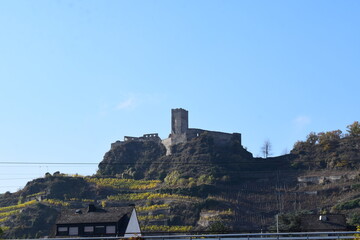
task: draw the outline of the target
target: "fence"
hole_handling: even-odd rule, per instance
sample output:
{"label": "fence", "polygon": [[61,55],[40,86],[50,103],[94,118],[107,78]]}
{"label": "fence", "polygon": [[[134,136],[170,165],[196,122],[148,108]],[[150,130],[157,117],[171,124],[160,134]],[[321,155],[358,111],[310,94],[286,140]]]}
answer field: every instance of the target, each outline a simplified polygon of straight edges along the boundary
{"label": "fence", "polygon": [[[131,238],[129,239],[138,240],[202,240],[313,240],[350,239],[360,239],[360,232],[306,232],[284,233],[247,233],[241,234],[216,234],[208,235],[210,234],[198,235],[162,235],[146,236]],[[130,238],[118,237],[75,237],[73,238],[51,238],[29,239],[25,240],[115,240],[128,239]]]}

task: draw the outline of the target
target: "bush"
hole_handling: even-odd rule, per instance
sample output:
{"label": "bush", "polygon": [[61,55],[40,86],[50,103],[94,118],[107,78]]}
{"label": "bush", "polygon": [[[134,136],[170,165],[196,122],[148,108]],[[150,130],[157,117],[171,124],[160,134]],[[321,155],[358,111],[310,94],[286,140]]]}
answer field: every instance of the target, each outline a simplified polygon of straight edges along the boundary
{"label": "bush", "polygon": [[359,226],[360,224],[360,214],[356,213],[355,213],[353,214],[352,214],[348,220],[348,224],[352,226]]}
{"label": "bush", "polygon": [[228,233],[231,229],[222,222],[221,221],[217,221],[217,222],[212,223],[207,229],[208,232],[213,233],[219,234],[224,233]]}
{"label": "bush", "polygon": [[360,207],[360,198],[356,199],[342,203],[338,204],[334,207],[337,210],[339,210],[352,209]]}

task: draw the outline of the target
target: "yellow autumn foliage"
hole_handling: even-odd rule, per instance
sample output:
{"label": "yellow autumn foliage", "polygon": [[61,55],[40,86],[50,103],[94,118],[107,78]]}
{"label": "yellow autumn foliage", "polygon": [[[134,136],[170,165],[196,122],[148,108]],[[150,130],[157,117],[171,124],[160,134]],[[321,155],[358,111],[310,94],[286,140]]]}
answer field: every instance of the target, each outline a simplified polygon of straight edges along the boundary
{"label": "yellow autumn foliage", "polygon": [[43,192],[40,192],[29,195],[26,196],[28,197],[36,197],[34,196],[44,195],[45,194],[44,190]]}
{"label": "yellow autumn foliage", "polygon": [[186,232],[191,231],[193,227],[191,226],[173,226],[155,225],[151,225],[147,226],[143,226],[141,227],[142,231],[146,232],[175,232],[173,233],[182,232]]}
{"label": "yellow autumn foliage", "polygon": [[[356,240],[360,240],[360,233],[358,233],[354,234],[355,239],[354,237],[354,239]],[[356,229],[356,232],[360,232],[360,226],[358,225]]]}
{"label": "yellow autumn foliage", "polygon": [[144,221],[157,220],[164,219],[168,218],[163,214],[160,214],[158,215],[150,215],[142,216],[138,216],[138,220],[140,221]]}
{"label": "yellow autumn foliage", "polygon": [[161,181],[157,180],[140,180],[128,179],[108,178],[85,178],[85,180],[91,183],[95,183],[97,186],[104,187],[109,187],[119,189],[144,190],[152,189],[156,188]]}
{"label": "yellow autumn foliage", "polygon": [[110,200],[119,201],[124,200],[128,200],[132,201],[137,200],[141,200],[148,199],[146,200],[157,199],[169,198],[184,199],[191,199],[191,197],[187,196],[180,195],[176,194],[171,194],[163,193],[165,194],[158,193],[154,193],[147,192],[143,193],[122,194],[110,196],[107,197],[109,201]]}
{"label": "yellow autumn foliage", "polygon": [[166,209],[170,207],[170,205],[168,204],[155,204],[153,205],[140,207],[136,207],[136,210],[139,212],[146,211],[150,211],[158,209]]}
{"label": "yellow autumn foliage", "polygon": [[11,210],[13,211],[2,212],[0,213],[0,217],[6,217],[17,214],[19,211],[20,210]]}
{"label": "yellow autumn foliage", "polygon": [[69,206],[70,204],[66,202],[60,200],[54,199],[47,199],[43,200],[43,202],[53,205],[60,206]]}
{"label": "yellow autumn foliage", "polygon": [[89,202],[94,202],[94,200],[92,199],[85,199],[73,198],[68,199],[71,201],[84,202],[88,203]]}
{"label": "yellow autumn foliage", "polygon": [[37,201],[35,200],[31,200],[33,201],[30,201],[23,203],[15,205],[8,206],[6,207],[2,207],[0,208],[0,212],[12,211],[13,210],[24,208],[31,205],[35,204]]}

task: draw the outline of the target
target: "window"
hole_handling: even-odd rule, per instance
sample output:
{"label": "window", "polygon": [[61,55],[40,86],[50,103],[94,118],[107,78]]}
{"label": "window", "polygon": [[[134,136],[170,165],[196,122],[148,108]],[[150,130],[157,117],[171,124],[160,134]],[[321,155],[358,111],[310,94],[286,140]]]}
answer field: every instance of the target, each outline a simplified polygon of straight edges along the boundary
{"label": "window", "polygon": [[106,226],[106,234],[114,234],[116,231],[116,227],[114,226]]}
{"label": "window", "polygon": [[105,234],[105,226],[95,226],[94,232],[97,234]]}
{"label": "window", "polygon": [[58,227],[58,232],[67,232],[68,230],[68,228],[66,227]]}
{"label": "window", "polygon": [[73,236],[78,235],[78,227],[69,227],[69,235]]}
{"label": "window", "polygon": [[89,233],[90,232],[94,232],[94,227],[92,226],[85,226],[84,228],[84,232]]}

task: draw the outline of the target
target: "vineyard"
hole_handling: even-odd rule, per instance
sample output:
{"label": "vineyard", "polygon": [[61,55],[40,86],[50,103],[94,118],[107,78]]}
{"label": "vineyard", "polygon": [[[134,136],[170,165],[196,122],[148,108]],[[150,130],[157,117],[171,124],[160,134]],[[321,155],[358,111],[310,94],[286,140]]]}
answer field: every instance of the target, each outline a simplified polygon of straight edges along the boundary
{"label": "vineyard", "polygon": [[168,217],[163,214],[158,214],[160,215],[152,215],[142,216],[138,216],[138,220],[141,221],[147,221],[156,220],[160,220],[168,218]]}
{"label": "vineyard", "polygon": [[151,211],[159,209],[165,209],[170,208],[170,205],[168,204],[155,204],[153,205],[140,207],[136,207],[136,209],[138,212]]}
{"label": "vineyard", "polygon": [[84,199],[74,198],[70,198],[69,201],[77,202],[92,203],[95,201],[92,199]]}
{"label": "vineyard", "polygon": [[182,195],[175,194],[171,194],[163,193],[165,194],[159,193],[155,193],[145,192],[143,193],[138,193],[122,194],[110,196],[106,197],[109,199],[107,200],[118,201],[130,201],[143,200],[162,199],[171,198],[175,199],[179,199],[196,200],[196,198]]}
{"label": "vineyard", "polygon": [[178,233],[181,232],[188,232],[192,230],[194,228],[191,226],[168,226],[150,225],[148,226],[144,226],[142,227],[142,231],[147,232],[170,232],[174,233],[174,232]]}
{"label": "vineyard", "polygon": [[108,178],[90,178],[88,177],[84,179],[88,182],[93,183],[100,187],[106,187],[118,189],[142,190],[154,189],[155,188],[162,182],[158,180],[140,180],[128,179]]}
{"label": "vineyard", "polygon": [[45,203],[47,203],[51,205],[57,206],[61,206],[65,207],[70,206],[70,203],[56,199],[46,199],[42,201]]}
{"label": "vineyard", "polygon": [[0,210],[0,223],[2,223],[8,220],[10,216],[17,215],[20,211],[22,209],[35,204],[36,202],[35,200],[15,205],[13,205],[5,207],[1,207]]}
{"label": "vineyard", "polygon": [[34,204],[38,201],[34,200],[32,201],[31,201],[24,203],[19,204],[5,207],[0,207],[0,212],[5,212],[17,209],[25,208],[26,207]]}
{"label": "vineyard", "polygon": [[[185,232],[191,229],[191,226],[181,226],[170,221],[174,216],[169,214],[172,210],[171,206],[175,206],[179,203],[187,202],[189,204],[201,201],[201,199],[180,194],[160,193],[154,191],[159,188],[163,182],[159,180],[141,180],[113,178],[85,177],[77,175],[56,174],[52,175],[47,174],[44,179],[56,182],[58,190],[71,187],[78,187],[77,191],[74,188],[73,193],[57,194],[57,192],[50,189],[39,188],[38,192],[25,192],[18,197],[20,203],[15,205],[0,207],[0,224],[2,229],[7,232],[11,223],[15,219],[21,219],[21,210],[40,202],[40,205],[59,210],[64,208],[79,207],[86,207],[90,204],[99,204],[102,208],[117,206],[121,206],[126,202],[130,202],[136,204],[136,209],[139,214],[138,219],[142,228],[146,231],[151,232]],[[96,189],[100,191],[105,191],[103,195],[94,196],[78,194],[87,191],[84,189]],[[31,200],[38,196],[42,196],[36,200]],[[27,213],[33,210],[26,210]],[[114,195],[113,193],[119,193]]]}

